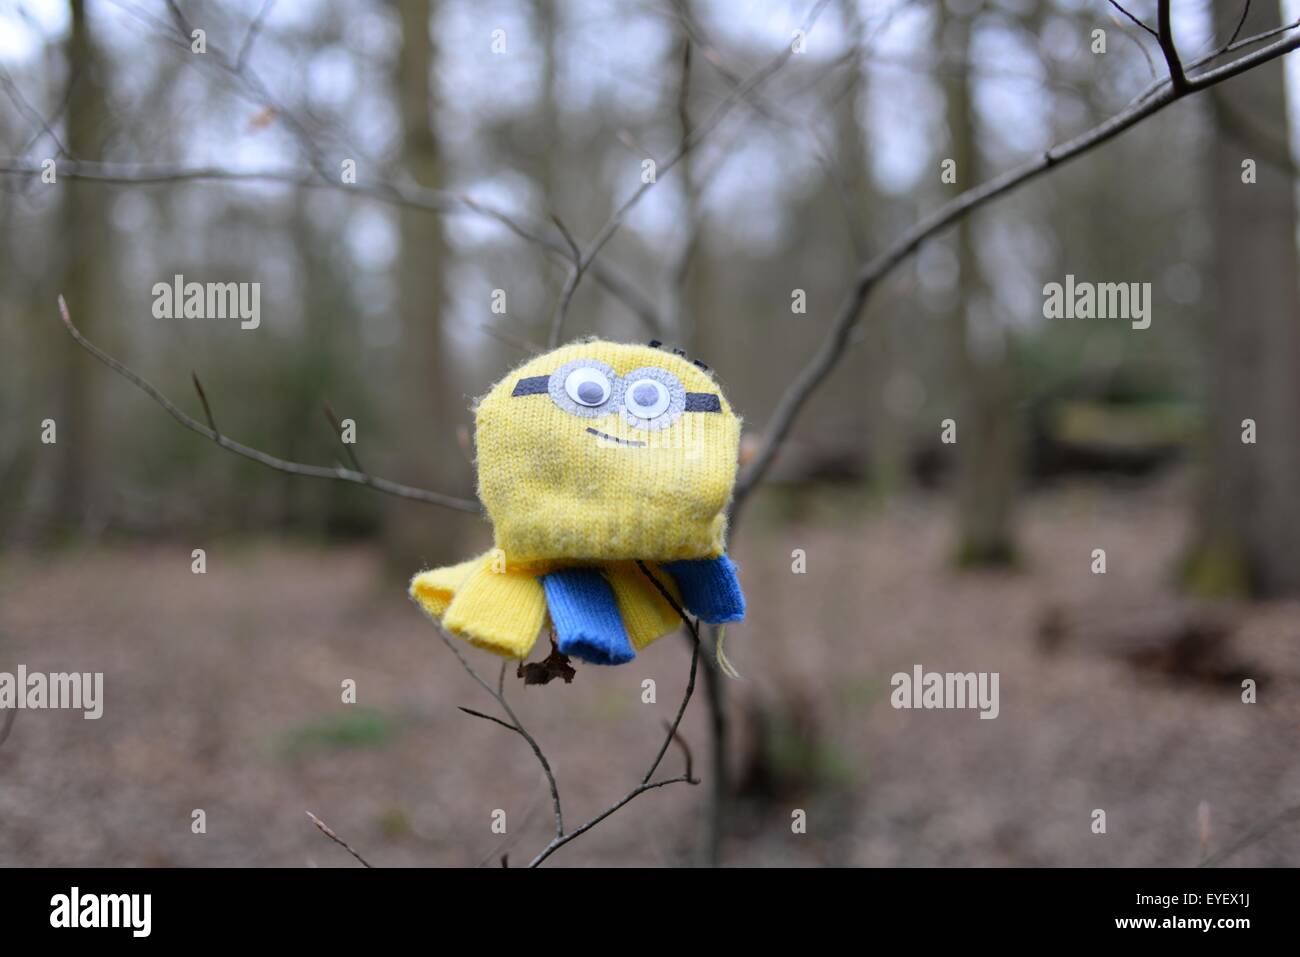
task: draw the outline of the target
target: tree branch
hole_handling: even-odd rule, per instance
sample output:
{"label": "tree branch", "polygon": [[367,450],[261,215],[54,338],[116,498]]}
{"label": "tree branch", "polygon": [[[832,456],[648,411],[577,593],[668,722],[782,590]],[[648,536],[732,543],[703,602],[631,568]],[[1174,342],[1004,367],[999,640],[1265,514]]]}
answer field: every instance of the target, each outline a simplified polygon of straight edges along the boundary
{"label": "tree branch", "polygon": [[668,725],[666,737],[641,781],[616,802],[580,826],[566,833],[560,833],[528,864],[530,868],[536,868],[557,850],[592,828],[646,791],[676,783],[699,784],[698,780],[693,778],[689,748],[681,741],[686,757],[687,768],[685,774],[657,781],[651,781],[672,742],[678,738],[680,724],[693,694],[698,665],[700,645],[697,622],[691,620],[685,611],[643,562],[637,561],[638,567],[686,624],[692,638],[692,655],[687,685],[673,722]]}
{"label": "tree branch", "polygon": [[[630,211],[658,181],[659,176],[669,171],[720,124],[735,105],[782,67],[793,54],[793,44],[787,44],[783,51],[754,73],[748,80],[732,89],[704,122],[690,131],[664,163],[657,166],[654,180],[642,183],[613,213],[599,231],[573,268],[561,296],[561,307],[556,309],[548,344],[553,348],[558,345],[563,333],[563,323],[567,306],[583,274],[622,225]],[[806,35],[829,0],[817,0],[800,28]]]}
{"label": "tree branch", "polygon": [[1175,95],[1180,95],[1188,89],[1188,81],[1183,69],[1172,34],[1172,27],[1170,17],[1170,0],[1158,0],[1158,40],[1168,68],[1172,90]]}
{"label": "tree branch", "polygon": [[1247,847],[1259,842],[1279,826],[1294,821],[1300,821],[1300,804],[1286,809],[1258,824],[1232,844],[1205,859],[1197,866],[1205,868],[1217,866]]}
{"label": "tree branch", "polygon": [[86,338],[73,323],[65,301],[61,294],[58,299],[60,314],[65,327],[75,342],[102,363],[134,385],[156,402],[182,426],[210,440],[222,448],[275,470],[295,475],[341,481],[367,486],[389,495],[472,513],[479,513],[481,509],[478,502],[406,485],[358,471],[337,467],[332,468],[294,462],[276,457],[228,438],[217,431],[206,397],[196,375],[194,381],[209,420],[207,426],[185,413],[149,382]]}
{"label": "tree branch", "polygon": [[310,811],[305,811],[313,823],[326,837],[346,850],[366,868],[372,868],[371,864],[358,852],[346,842],[342,840],[332,828]]}
{"label": "tree branch", "polygon": [[[780,399],[758,451],[739,476],[732,511],[732,522],[751,492],[765,475],[803,406],[837,364],[866,301],[877,286],[925,242],[971,212],[1027,184],[1044,173],[1098,147],[1185,96],[1213,86],[1300,47],[1300,35],[1284,38],[1223,66],[1189,78],[1181,90],[1175,90],[1171,78],[1157,82],[1126,109],[1083,134],[1047,150],[1038,157],[965,192],[915,224],[878,255],[861,266],[852,286],[837,309],[826,338]],[[1224,50],[1201,59],[1194,66],[1202,65],[1223,53],[1256,43],[1300,24],[1296,23],[1227,46]]]}
{"label": "tree branch", "polygon": [[[292,169],[239,171],[210,166],[192,167],[168,164],[121,164],[65,160],[57,168],[60,177],[121,185],[159,185],[188,182],[276,182],[301,188],[330,189],[361,196],[401,208],[408,208],[444,215],[469,212],[497,222],[518,237],[566,260],[570,257],[567,245],[562,241],[542,234],[540,224],[527,222],[465,194],[422,187],[412,183],[397,185],[382,182],[346,184],[333,178],[323,180]],[[615,268],[602,262],[588,264],[591,275],[652,332],[662,334],[664,327],[658,308],[651,299]],[[0,157],[0,174],[39,178],[42,172],[39,164],[16,157]]]}
{"label": "tree branch", "polygon": [[1111,6],[1134,24],[1158,40],[1159,36],[1156,30],[1154,30],[1148,25],[1129,11],[1115,0],[1108,0]]}
{"label": "tree branch", "polygon": [[465,671],[498,703],[509,718],[509,722],[463,707],[458,709],[470,714],[499,724],[519,734],[531,748],[547,779],[552,801],[555,823],[556,838],[564,834],[563,815],[557,782],[549,761],[536,740],[525,728],[507,701],[504,692],[504,671],[501,676],[499,690],[494,688],[474,669],[453,639],[439,626],[437,630],[440,638],[455,656]]}

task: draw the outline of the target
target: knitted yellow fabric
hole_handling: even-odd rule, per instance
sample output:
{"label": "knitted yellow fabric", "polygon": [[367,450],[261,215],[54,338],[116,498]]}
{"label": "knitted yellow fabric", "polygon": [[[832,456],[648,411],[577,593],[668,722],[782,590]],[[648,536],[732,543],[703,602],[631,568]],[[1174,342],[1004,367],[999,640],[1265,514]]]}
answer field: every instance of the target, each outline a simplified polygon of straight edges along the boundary
{"label": "knitted yellow fabric", "polygon": [[[563,562],[501,570],[500,553],[490,552],[464,563],[416,574],[409,591],[424,611],[450,631],[477,646],[509,658],[525,658],[529,655],[546,617],[546,604],[538,575],[549,567],[561,567]],[[600,565],[614,593],[627,633],[637,651],[676,629],[682,619],[633,562],[614,562]],[[651,564],[646,565],[680,605],[681,597],[672,578]]]}
{"label": "knitted yellow fabric", "polygon": [[[657,348],[596,340],[566,346],[528,361],[508,375],[479,401],[475,415],[479,496],[494,524],[496,544],[512,562],[564,557],[575,560],[643,559],[663,560],[717,557],[724,552],[725,512],[735,482],[740,423],[709,374],[680,356]],[[638,430],[617,407],[605,414],[581,419],[540,396],[525,399],[512,394],[520,380],[549,375],[574,360],[589,360],[607,365],[619,378],[644,367],[663,369],[675,376],[686,392],[718,396],[721,414],[682,414],[670,426],[651,431]]]}
{"label": "knitted yellow fabric", "polygon": [[681,596],[672,576],[659,569],[658,562],[716,558],[724,554],[725,514],[736,476],[740,423],[708,370],[675,353],[654,347],[590,340],[569,345],[529,360],[502,379],[476,404],[475,427],[479,495],[494,526],[496,548],[469,561],[415,575],[409,592],[428,615],[471,643],[509,658],[526,658],[547,618],[547,603],[541,579],[549,573],[579,565],[598,569],[612,592],[628,638],[637,651],[678,627],[680,617],[635,563],[640,559],[680,605]]}

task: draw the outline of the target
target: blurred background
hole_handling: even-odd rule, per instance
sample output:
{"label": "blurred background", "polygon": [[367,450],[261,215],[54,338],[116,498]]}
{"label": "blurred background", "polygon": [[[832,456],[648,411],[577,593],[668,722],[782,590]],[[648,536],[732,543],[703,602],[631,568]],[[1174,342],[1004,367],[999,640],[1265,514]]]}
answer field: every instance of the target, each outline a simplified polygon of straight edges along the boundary
{"label": "blurred background", "polygon": [[[744,420],[748,458],[783,392],[820,343],[859,263],[942,202],[1118,112],[1165,70],[1154,39],[1100,0],[830,0],[793,54],[742,97],[735,92],[791,43],[813,5],[772,0],[403,0],[395,2],[0,1],[0,671],[104,671],[104,718],[57,711],[17,713],[0,748],[0,865],[354,865],[306,820],[312,810],[377,866],[525,863],[551,836],[547,788],[525,743],[456,707],[491,708],[404,593],[412,572],[483,551],[491,529],[475,516],[262,468],[190,433],[68,338],[54,304],[63,293],[82,332],[202,420],[190,374],[198,374],[223,433],[285,459],[331,466],[344,454],[323,406],[356,423],[356,454],[374,474],[472,499],[472,399],[545,344],[568,269],[555,215],[584,246],[642,181],[648,158],[662,171],[575,291],[564,334],[669,342],[711,366]],[[682,731],[702,782],[646,794],[552,858],[555,864],[1188,865],[1234,846],[1233,864],[1296,864],[1300,831],[1272,823],[1300,800],[1295,728],[1300,707],[1300,311],[1296,235],[1297,61],[1290,56],[1185,100],[929,241],[875,292],[839,366],[805,410],[732,535],[751,612],[725,639],[740,681],[706,668]],[[553,762],[571,822],[602,810],[641,778],[681,697],[690,647],[674,636],[617,670],[579,666],[575,682],[527,688],[508,672],[507,696]],[[1185,62],[1243,38],[1300,17],[1297,3],[1175,2],[1174,31]],[[890,675],[913,668],[1000,673],[1000,717],[890,707]],[[155,318],[153,284],[186,281],[260,283],[261,324]],[[1044,318],[1044,285],[1076,280],[1151,284],[1151,321]],[[698,146],[664,171],[687,132],[702,129]],[[1155,2],[1133,0],[1131,13],[1154,25]],[[494,679],[496,660],[468,649],[472,663]]]}

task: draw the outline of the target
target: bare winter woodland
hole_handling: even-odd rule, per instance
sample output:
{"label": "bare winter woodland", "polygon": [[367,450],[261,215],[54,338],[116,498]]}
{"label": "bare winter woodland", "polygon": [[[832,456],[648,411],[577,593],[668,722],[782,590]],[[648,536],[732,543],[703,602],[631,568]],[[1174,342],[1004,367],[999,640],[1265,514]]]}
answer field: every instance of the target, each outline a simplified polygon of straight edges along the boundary
{"label": "bare winter woodland", "polygon": [[[0,17],[0,671],[103,672],[104,713],[0,710],[0,864],[15,865],[935,864],[974,865],[1296,864],[1300,774],[1292,753],[1300,693],[1300,310],[1296,213],[1299,5],[1241,0],[806,0],[544,0],[246,3],[11,0]],[[495,659],[432,629],[405,598],[411,572],[480,553],[491,539],[474,492],[471,401],[530,354],[590,334],[631,341],[662,339],[709,364],[745,421],[731,535],[751,614],[725,635],[691,620],[629,665],[531,686]],[[999,676],[997,713],[898,708],[894,677],[917,669]],[[255,291],[225,318],[187,318],[170,290],[190,281]]]}

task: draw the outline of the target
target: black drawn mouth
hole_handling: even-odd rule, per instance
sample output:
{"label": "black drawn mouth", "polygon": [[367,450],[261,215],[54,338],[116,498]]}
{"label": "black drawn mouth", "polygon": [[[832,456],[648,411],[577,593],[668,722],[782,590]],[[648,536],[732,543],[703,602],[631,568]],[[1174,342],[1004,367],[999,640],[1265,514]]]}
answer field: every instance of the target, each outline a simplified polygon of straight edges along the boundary
{"label": "black drawn mouth", "polygon": [[587,427],[587,432],[596,436],[619,444],[636,447],[643,447],[647,444],[639,441],[627,440],[618,438],[599,431],[593,428]]}

